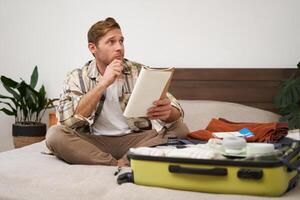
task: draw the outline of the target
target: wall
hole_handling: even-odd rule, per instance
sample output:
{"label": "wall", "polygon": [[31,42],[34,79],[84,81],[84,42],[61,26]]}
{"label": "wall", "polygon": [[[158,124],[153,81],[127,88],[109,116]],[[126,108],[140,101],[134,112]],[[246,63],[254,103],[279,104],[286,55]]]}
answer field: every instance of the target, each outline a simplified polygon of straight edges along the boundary
{"label": "wall", "polygon": [[[57,97],[66,72],[85,63],[91,56],[87,49],[86,34],[89,27],[95,22],[108,16],[113,16],[121,24],[125,38],[126,52],[127,58],[152,66],[200,67],[251,68],[293,68],[300,59],[300,21],[299,13],[300,1],[294,0],[175,0],[153,0],[149,1],[131,0],[124,1],[120,0],[91,0],[87,1],[71,0],[26,0],[0,0],[0,73],[16,79],[20,77],[28,80],[34,66],[38,64],[40,75],[40,83],[45,84],[49,97]],[[11,128],[12,118],[0,113],[0,152],[12,148]],[[2,86],[0,92],[4,92]]]}

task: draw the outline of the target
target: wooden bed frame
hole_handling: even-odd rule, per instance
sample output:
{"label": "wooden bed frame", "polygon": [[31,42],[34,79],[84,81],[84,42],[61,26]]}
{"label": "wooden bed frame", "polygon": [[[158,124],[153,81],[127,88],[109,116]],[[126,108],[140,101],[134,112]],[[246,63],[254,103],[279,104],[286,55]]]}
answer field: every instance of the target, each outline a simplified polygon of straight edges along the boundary
{"label": "wooden bed frame", "polygon": [[238,103],[274,112],[277,112],[272,103],[273,99],[277,92],[279,85],[282,80],[286,79],[296,72],[296,69],[284,69],[280,68],[272,69],[262,69],[250,68],[252,69],[245,68],[241,69],[225,68],[176,68],[169,90],[177,99],[192,100],[214,100]]}

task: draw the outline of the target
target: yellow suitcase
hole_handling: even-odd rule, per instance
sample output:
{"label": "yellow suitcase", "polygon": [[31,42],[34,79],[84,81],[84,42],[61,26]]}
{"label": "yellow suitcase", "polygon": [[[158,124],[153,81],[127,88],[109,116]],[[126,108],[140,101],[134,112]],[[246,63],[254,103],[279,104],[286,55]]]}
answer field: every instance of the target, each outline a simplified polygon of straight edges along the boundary
{"label": "yellow suitcase", "polygon": [[131,182],[142,185],[184,190],[197,191],[215,193],[245,194],[267,196],[279,196],[283,194],[296,186],[299,174],[297,169],[300,164],[300,148],[298,142],[296,146],[282,158],[258,161],[229,159],[227,160],[211,160],[199,159],[177,158],[163,157],[139,155],[129,152],[128,156],[131,164],[132,172],[123,174],[118,177],[118,183]]}

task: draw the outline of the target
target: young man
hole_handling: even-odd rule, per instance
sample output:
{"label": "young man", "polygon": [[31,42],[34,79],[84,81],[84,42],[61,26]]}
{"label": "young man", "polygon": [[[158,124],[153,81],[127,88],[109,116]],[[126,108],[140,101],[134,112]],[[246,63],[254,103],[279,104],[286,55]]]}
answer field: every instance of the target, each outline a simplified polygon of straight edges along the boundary
{"label": "young man", "polygon": [[95,23],[90,29],[88,33],[88,48],[95,58],[94,60],[90,61],[81,69],[74,69],[67,77],[66,82],[61,95],[59,104],[57,108],[57,114],[60,124],[49,128],[46,138],[46,144],[50,151],[59,158],[69,163],[80,164],[129,165],[126,154],[130,147],[151,146],[161,144],[167,141],[168,136],[184,137],[188,133],[188,129],[182,121],[183,116],[183,112],[180,106],[172,95],[168,93],[167,98],[155,101],[152,107],[148,109],[147,117],[139,118],[124,118],[123,112],[130,96],[139,72],[141,65],[130,61],[124,58],[124,39],[119,25],[112,17]]}

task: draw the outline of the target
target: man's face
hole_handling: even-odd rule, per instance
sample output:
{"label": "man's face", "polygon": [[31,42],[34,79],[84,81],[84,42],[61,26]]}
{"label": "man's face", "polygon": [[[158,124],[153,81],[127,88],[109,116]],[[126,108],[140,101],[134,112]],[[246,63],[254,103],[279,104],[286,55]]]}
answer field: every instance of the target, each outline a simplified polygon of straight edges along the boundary
{"label": "man's face", "polygon": [[103,64],[104,66],[105,67],[111,63],[114,59],[122,60],[124,57],[124,43],[123,45],[124,38],[120,29],[114,29],[109,31],[99,40],[97,45],[90,43],[89,42],[89,47],[90,51],[94,54],[96,59],[99,63],[99,64]]}

